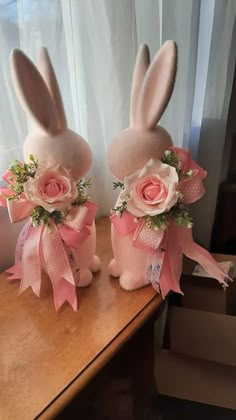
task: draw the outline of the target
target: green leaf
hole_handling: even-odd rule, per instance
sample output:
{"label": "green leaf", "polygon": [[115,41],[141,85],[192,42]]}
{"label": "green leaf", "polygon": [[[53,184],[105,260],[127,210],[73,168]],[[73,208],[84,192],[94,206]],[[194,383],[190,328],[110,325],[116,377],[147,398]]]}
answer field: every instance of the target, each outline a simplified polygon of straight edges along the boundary
{"label": "green leaf", "polygon": [[118,188],[124,189],[124,184],[122,182],[118,181],[117,182],[113,182],[113,190],[117,189]]}

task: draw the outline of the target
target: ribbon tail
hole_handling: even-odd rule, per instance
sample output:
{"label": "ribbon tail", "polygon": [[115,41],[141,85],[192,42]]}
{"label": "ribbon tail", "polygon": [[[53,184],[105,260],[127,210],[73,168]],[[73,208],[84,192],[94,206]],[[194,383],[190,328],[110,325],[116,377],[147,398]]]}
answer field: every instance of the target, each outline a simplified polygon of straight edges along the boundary
{"label": "ribbon tail", "polygon": [[41,236],[43,228],[42,226],[38,227],[29,227],[25,240],[22,256],[22,278],[20,287],[19,294],[29,287],[31,287],[34,292],[36,296],[40,297],[41,281],[41,271],[40,250],[40,246]]}
{"label": "ribbon tail", "polygon": [[22,275],[22,265],[20,262],[19,264],[15,264],[15,265],[6,270],[6,272],[10,274],[8,277],[9,282],[10,281],[15,280],[20,280]]}
{"label": "ribbon tail", "polygon": [[77,298],[76,287],[63,278],[61,278],[57,283],[55,288],[55,284],[53,284],[54,297],[54,301],[56,310],[57,312],[66,301],[71,305],[74,311],[78,311],[78,302]]}
{"label": "ribbon tail", "polygon": [[[57,226],[53,224],[49,227],[52,231],[48,232],[45,227],[42,238],[43,248],[44,267],[50,278],[52,283],[54,294],[54,301],[57,311],[65,301],[69,302],[74,310],[77,310],[77,303],[76,286],[77,282],[76,273],[72,266],[72,262],[74,262],[73,255],[69,250],[65,243],[64,244],[61,238]],[[72,259],[71,263],[69,259]]]}
{"label": "ribbon tail", "polygon": [[162,268],[160,276],[160,287],[163,298],[165,298],[171,290],[174,292],[182,294],[179,284],[180,278],[182,271],[182,250],[178,243],[174,229],[172,225],[170,225],[167,240],[165,254]]}
{"label": "ribbon tail", "polygon": [[179,242],[182,248],[184,254],[189,258],[193,260],[198,262],[203,268],[206,271],[213,277],[217,279],[219,282],[225,286],[227,286],[227,280],[230,280],[229,276],[225,273],[212,256],[208,251],[197,244],[193,241],[192,234],[192,230],[188,228],[178,227],[176,230],[178,238],[178,242]]}
{"label": "ribbon tail", "polygon": [[32,221],[30,221],[25,224],[21,230],[18,238],[17,241],[15,253],[15,262],[13,266],[5,271],[11,275],[8,277],[8,281],[9,280],[21,279],[22,275],[22,258],[24,245],[25,241],[31,222]]}
{"label": "ribbon tail", "polygon": [[182,293],[177,282],[173,272],[168,258],[167,253],[165,253],[164,261],[163,264],[160,276],[160,288],[163,299],[165,299],[165,298],[171,290],[178,293]]}
{"label": "ribbon tail", "polygon": [[15,254],[15,265],[18,265],[22,260],[23,250],[25,241],[28,234],[29,229],[31,225],[31,220],[29,220],[23,227],[20,232],[19,236],[17,240]]}

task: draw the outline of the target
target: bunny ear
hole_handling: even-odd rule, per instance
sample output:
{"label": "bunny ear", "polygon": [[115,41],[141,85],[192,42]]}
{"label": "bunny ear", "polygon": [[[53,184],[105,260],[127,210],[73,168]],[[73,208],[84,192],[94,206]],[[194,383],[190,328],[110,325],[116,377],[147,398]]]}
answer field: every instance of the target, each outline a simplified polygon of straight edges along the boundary
{"label": "bunny ear", "polygon": [[12,78],[16,93],[21,104],[26,113],[32,117],[42,129],[51,134],[55,134],[60,130],[57,121],[56,111],[48,90],[42,77],[35,66],[25,54],[20,50],[14,49],[11,54],[11,59],[10,61]]}
{"label": "bunny ear", "polygon": [[38,68],[47,86],[51,96],[53,102],[55,107],[59,125],[61,130],[65,130],[67,127],[67,123],[60,91],[54,70],[47,50],[45,47],[42,47],[39,52],[38,61]]}
{"label": "bunny ear", "polygon": [[175,80],[177,65],[177,49],[176,44],[172,41],[167,41],[157,53],[146,74],[139,99],[137,112],[136,125],[145,130],[149,130],[155,127],[162,115],[170,99],[173,89]]}
{"label": "bunny ear", "polygon": [[133,75],[132,85],[131,92],[131,97],[130,120],[130,126],[135,125],[137,114],[137,107],[141,89],[146,73],[150,63],[150,57],[148,45],[142,44],[139,49],[136,60]]}

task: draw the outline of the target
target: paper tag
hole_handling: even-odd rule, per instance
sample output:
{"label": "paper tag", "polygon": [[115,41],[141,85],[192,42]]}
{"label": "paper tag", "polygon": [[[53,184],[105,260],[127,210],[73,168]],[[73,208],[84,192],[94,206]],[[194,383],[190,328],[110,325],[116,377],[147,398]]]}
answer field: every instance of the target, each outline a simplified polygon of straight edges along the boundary
{"label": "paper tag", "polygon": [[145,284],[152,284],[153,287],[158,291],[160,291],[159,287],[160,275],[164,258],[165,254],[164,240],[163,239],[161,246],[154,252],[148,255],[146,263],[145,272]]}
{"label": "paper tag", "polygon": [[78,265],[78,264],[74,255],[72,251],[68,245],[64,242],[64,246],[67,256],[68,259],[71,267],[76,284],[74,285],[78,285],[79,284],[80,276],[80,271]]}

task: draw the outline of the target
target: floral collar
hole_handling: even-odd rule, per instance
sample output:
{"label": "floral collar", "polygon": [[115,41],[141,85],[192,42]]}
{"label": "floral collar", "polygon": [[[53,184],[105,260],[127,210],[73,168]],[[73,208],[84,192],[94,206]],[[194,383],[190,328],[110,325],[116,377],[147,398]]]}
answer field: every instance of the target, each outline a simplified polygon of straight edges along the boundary
{"label": "floral collar", "polygon": [[150,159],[143,168],[124,178],[124,183],[118,182],[114,182],[114,189],[121,187],[121,192],[118,201],[112,211],[112,213],[122,217],[123,212],[127,211],[134,216],[136,223],[141,219],[145,219],[146,225],[156,231],[167,229],[171,221],[175,221],[177,225],[191,228],[193,224],[193,219],[189,216],[189,211],[186,205],[199,199],[205,192],[202,182],[206,175],[206,172],[191,160],[189,152],[184,149],[170,148],[164,152],[164,156],[161,160],[155,159]]}

